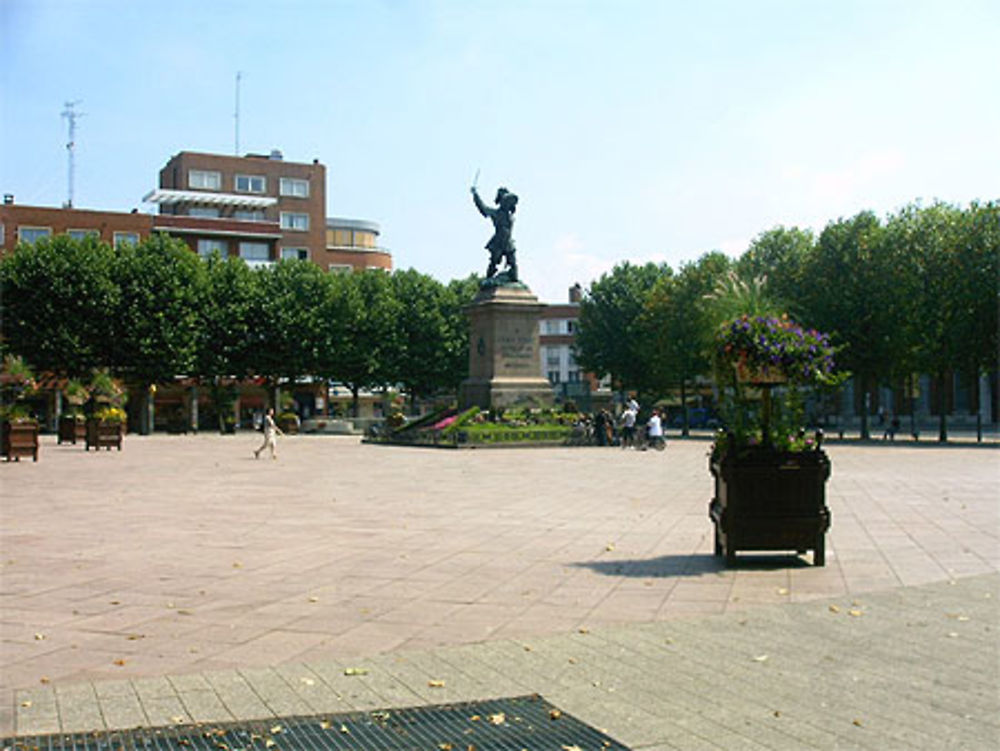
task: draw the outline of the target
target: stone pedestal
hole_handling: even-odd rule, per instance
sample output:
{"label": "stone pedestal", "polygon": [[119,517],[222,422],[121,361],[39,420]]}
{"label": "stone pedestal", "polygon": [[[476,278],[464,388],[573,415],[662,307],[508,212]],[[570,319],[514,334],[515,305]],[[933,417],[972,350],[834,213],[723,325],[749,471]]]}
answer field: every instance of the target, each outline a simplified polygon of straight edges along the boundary
{"label": "stone pedestal", "polygon": [[526,286],[518,284],[482,288],[466,310],[470,325],[469,378],[462,383],[459,393],[460,409],[477,406],[484,409],[517,406],[542,407],[554,404],[553,390],[547,379],[540,375],[539,336],[539,317],[543,306]]}

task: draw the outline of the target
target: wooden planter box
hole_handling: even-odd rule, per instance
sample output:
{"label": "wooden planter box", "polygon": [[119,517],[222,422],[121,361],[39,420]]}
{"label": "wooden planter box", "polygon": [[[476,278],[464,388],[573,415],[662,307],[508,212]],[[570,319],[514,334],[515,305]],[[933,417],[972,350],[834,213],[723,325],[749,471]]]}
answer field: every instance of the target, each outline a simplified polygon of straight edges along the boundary
{"label": "wooden planter box", "polygon": [[814,566],[825,566],[825,534],[830,525],[831,515],[825,500],[825,484],[830,474],[830,462],[824,451],[786,453],[764,450],[754,450],[738,456],[729,455],[710,461],[710,469],[715,481],[715,493],[708,510],[715,527],[715,555],[725,555],[727,565],[734,563],[736,551],[782,550],[802,553],[812,549]]}
{"label": "wooden planter box", "polygon": [[18,461],[22,457],[31,457],[34,461],[38,461],[39,440],[38,442],[39,428],[38,422],[28,421],[17,422],[3,421],[2,426],[2,455],[9,461]]}
{"label": "wooden planter box", "polygon": [[95,419],[88,419],[86,423],[86,443],[85,450],[92,448],[99,451],[102,447],[108,450],[114,447],[121,451],[123,427],[122,423],[112,423],[102,422]]}
{"label": "wooden planter box", "polygon": [[86,440],[86,423],[82,420],[78,420],[71,416],[64,416],[59,418],[58,427],[58,438],[57,443],[61,444],[65,442],[75,444],[79,441],[82,442]]}

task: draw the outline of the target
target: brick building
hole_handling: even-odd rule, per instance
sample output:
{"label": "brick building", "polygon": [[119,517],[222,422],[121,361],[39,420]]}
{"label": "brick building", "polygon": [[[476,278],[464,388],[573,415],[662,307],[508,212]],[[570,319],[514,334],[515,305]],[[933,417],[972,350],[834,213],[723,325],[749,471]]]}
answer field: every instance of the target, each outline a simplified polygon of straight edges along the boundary
{"label": "brick building", "polygon": [[308,259],[325,270],[393,269],[391,253],[377,245],[378,224],[359,220],[326,218],[326,168],[316,160],[310,163],[286,162],[277,150],[268,155],[227,156],[183,151],[172,157],[159,173],[159,187],[147,193],[143,200],[159,207],[158,213],[96,211],[81,209],[23,206],[15,204],[14,195],[5,195],[0,212],[0,247],[3,253],[11,252],[19,241],[32,242],[38,239],[64,233],[81,237],[92,233],[107,243],[138,242],[155,232],[163,232],[184,241],[195,252],[205,258],[214,253],[240,257],[252,266],[267,265],[282,259]]}

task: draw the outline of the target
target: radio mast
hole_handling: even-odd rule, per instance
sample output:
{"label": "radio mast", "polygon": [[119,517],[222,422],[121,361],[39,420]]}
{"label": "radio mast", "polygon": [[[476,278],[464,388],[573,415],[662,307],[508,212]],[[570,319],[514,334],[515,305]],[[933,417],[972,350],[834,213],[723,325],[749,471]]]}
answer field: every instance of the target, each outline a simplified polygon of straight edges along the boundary
{"label": "radio mast", "polygon": [[234,112],[235,132],[235,145],[234,156],[240,156],[240,133],[239,129],[240,123],[240,86],[242,75],[241,71],[237,71],[235,85],[235,108]]}
{"label": "radio mast", "polygon": [[60,115],[68,120],[68,141],[66,145],[68,158],[68,195],[67,200],[64,205],[65,208],[72,208],[74,197],[76,120],[86,114],[75,110],[76,105],[80,104],[79,100],[65,103],[65,109]]}

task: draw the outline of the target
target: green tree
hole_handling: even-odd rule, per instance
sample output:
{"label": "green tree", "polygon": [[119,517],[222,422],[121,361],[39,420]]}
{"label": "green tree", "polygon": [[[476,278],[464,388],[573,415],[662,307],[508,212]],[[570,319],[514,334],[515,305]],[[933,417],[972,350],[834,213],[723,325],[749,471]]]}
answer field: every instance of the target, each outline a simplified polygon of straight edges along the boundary
{"label": "green tree", "polygon": [[463,279],[451,280],[446,287],[444,301],[444,312],[447,325],[446,345],[444,355],[448,361],[445,369],[447,376],[446,386],[457,393],[460,383],[469,376],[469,357],[470,335],[469,321],[464,308],[471,304],[479,290],[480,278],[473,274]]}
{"label": "green tree", "polygon": [[624,262],[592,284],[581,303],[578,329],[574,349],[576,359],[584,369],[600,375],[610,374],[615,385],[622,389],[634,389],[640,394],[653,388],[654,381],[652,355],[648,324],[643,314],[648,296],[659,279],[672,273],[666,265],[647,264],[639,266]]}
{"label": "green tree", "polygon": [[758,235],[737,262],[736,269],[742,279],[764,278],[766,282],[764,288],[768,296],[791,317],[799,317],[798,303],[805,283],[804,272],[806,264],[815,247],[816,240],[812,232],[795,227],[787,228],[779,226]]}
{"label": "green tree", "polygon": [[159,233],[137,245],[125,244],[115,250],[113,275],[119,290],[118,304],[109,327],[109,361],[113,371],[134,387],[130,394],[141,404],[138,426],[143,433],[151,432],[153,420],[150,386],[172,380],[178,375],[193,372],[198,339],[198,322],[197,307],[203,282],[201,261],[180,241]]}
{"label": "green tree", "polygon": [[410,394],[411,406],[415,406],[416,398],[429,396],[449,386],[453,380],[453,353],[459,348],[448,312],[452,306],[447,288],[431,277],[412,270],[394,272],[391,278],[393,294],[398,304],[399,315],[396,320],[396,336],[398,344],[392,356],[395,379]]}
{"label": "green tree", "polygon": [[886,239],[885,229],[872,212],[862,212],[851,218],[829,223],[820,235],[817,246],[805,265],[804,277],[813,281],[802,290],[803,323],[833,335],[835,344],[844,346],[838,354],[838,364],[853,373],[862,397],[861,437],[870,439],[868,399],[881,379],[890,378],[896,364],[906,354],[907,344],[904,334],[907,326],[907,288],[896,281],[907,262],[906,255]]}
{"label": "green tree", "polygon": [[722,253],[714,252],[704,256],[695,263],[685,264],[676,275],[662,275],[651,290],[646,305],[644,324],[650,335],[652,374],[657,391],[679,388],[682,413],[682,435],[689,435],[687,400],[688,388],[696,377],[707,374],[711,367],[710,351],[713,330],[707,297],[730,266],[730,260]]}
{"label": "green tree", "polygon": [[204,282],[198,308],[198,347],[194,372],[208,382],[227,376],[243,378],[254,374],[254,349],[261,344],[254,315],[264,307],[259,299],[263,292],[260,283],[261,277],[248,267],[242,259],[232,257],[224,259],[217,256],[204,263]]}
{"label": "green tree", "polygon": [[994,367],[997,348],[997,296],[999,232],[996,206],[972,205],[967,212],[943,202],[927,207],[907,207],[893,221],[901,227],[896,233],[904,237],[904,250],[920,266],[920,294],[915,296],[913,338],[918,367],[934,376],[938,386],[939,440],[946,441],[948,436],[947,424],[949,382],[954,373],[961,372],[972,380],[982,369]]}
{"label": "green tree", "polygon": [[382,271],[369,270],[335,277],[339,304],[339,314],[343,315],[344,333],[337,364],[338,378],[351,390],[354,416],[359,416],[359,390],[381,388],[391,383],[395,376],[396,349],[399,345],[399,329],[396,324],[400,311],[400,304],[394,294],[390,275]]}
{"label": "green tree", "polygon": [[0,260],[0,316],[3,346],[32,363],[35,368],[72,377],[83,377],[95,368],[108,365],[108,346],[112,324],[118,308],[119,288],[113,276],[114,252],[108,245],[91,238],[74,240],[64,234],[32,244],[20,244],[14,253]]}
{"label": "green tree", "polygon": [[253,270],[257,277],[257,294],[252,294],[251,333],[252,350],[249,357],[252,371],[265,378],[273,388],[283,382],[293,383],[297,377],[321,373],[323,354],[330,345],[328,338],[329,328],[322,325],[320,315],[323,310],[322,303],[328,293],[329,275],[312,263],[296,260],[280,261],[274,266]]}

